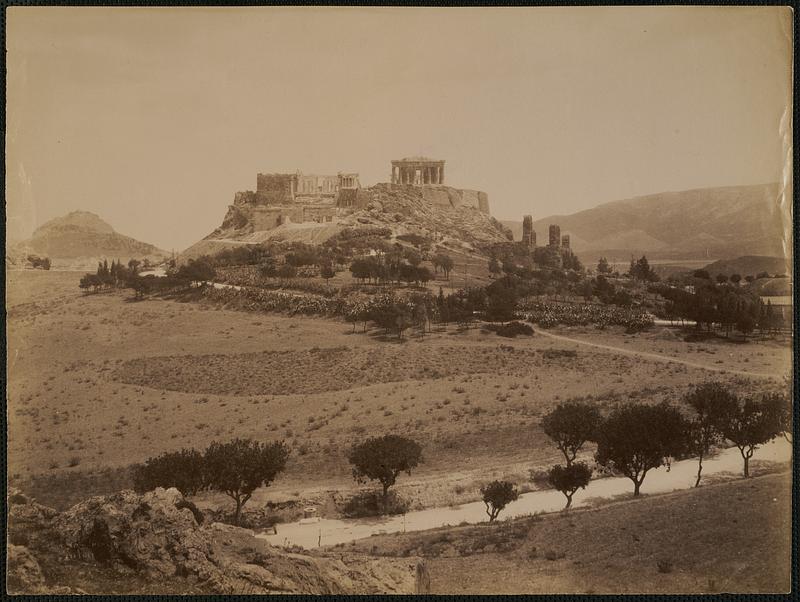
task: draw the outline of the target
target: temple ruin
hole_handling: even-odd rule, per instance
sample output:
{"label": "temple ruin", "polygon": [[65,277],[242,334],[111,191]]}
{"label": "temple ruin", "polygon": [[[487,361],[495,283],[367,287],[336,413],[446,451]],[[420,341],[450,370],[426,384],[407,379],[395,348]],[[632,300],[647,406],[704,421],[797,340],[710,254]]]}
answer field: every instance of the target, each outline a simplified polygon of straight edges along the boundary
{"label": "temple ruin", "polygon": [[482,191],[452,188],[444,185],[444,161],[420,157],[409,157],[392,161],[392,174],[391,183],[378,184],[368,188],[362,188],[358,172],[339,172],[335,175],[305,174],[298,170],[294,173],[258,173],[256,179],[256,190],[236,193],[234,203],[229,212],[234,223],[251,223],[255,231],[268,230],[286,223],[333,222],[337,217],[366,207],[387,190],[402,184],[405,196],[416,196],[429,205],[457,209],[473,208],[489,215],[488,195]]}
{"label": "temple ruin", "polygon": [[408,157],[403,159],[391,161],[392,168],[391,179],[391,183],[396,184],[404,184],[417,186],[432,185],[444,185],[444,160],[438,160],[425,157]]}

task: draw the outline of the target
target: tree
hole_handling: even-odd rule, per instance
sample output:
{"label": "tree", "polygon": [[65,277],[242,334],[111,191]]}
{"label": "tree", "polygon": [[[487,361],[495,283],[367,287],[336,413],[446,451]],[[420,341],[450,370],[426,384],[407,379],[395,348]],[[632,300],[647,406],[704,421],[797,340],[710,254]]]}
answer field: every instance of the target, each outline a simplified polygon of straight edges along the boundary
{"label": "tree", "polygon": [[646,256],[643,256],[635,262],[631,259],[631,264],[629,272],[633,279],[645,281],[655,281],[659,279],[650,266]]}
{"label": "tree", "polygon": [[261,276],[266,277],[273,277],[277,275],[277,265],[274,257],[267,255],[263,259],[258,269]]}
{"label": "tree", "polygon": [[454,262],[450,256],[444,253],[438,253],[434,258],[433,262],[435,267],[436,266],[440,267],[444,273],[446,279],[449,279],[449,275],[452,270],[454,266]]}
{"label": "tree", "polygon": [[577,463],[569,464],[565,467],[558,465],[553,466],[548,473],[548,482],[557,490],[563,493],[567,499],[565,509],[570,508],[574,493],[580,488],[585,489],[589,483],[592,475],[592,469],[585,463],[579,462]]}
{"label": "tree", "polygon": [[670,457],[679,455],[687,446],[686,436],[687,424],[679,411],[666,403],[651,405],[634,403],[616,408],[603,422],[598,431],[596,461],[601,464],[616,469],[634,483],[634,497],[639,495],[641,485],[648,471],[668,463]]}
{"label": "tree", "polygon": [[790,377],[786,377],[788,396],[782,393],[773,393],[765,395],[763,399],[764,403],[768,406],[769,411],[773,412],[776,417],[778,430],[778,434],[783,436],[787,442],[792,443],[793,425],[793,405],[791,400],[794,398],[792,394],[793,386]]}
{"label": "tree", "polygon": [[144,464],[136,465],[133,470],[134,489],[140,493],[153,490],[157,487],[169,488],[174,486],[185,496],[192,496],[205,487],[204,463],[203,456],[199,451],[192,449],[183,449],[176,452],[168,452],[146,460]]}
{"label": "tree", "polygon": [[320,276],[327,281],[331,278],[335,276],[335,271],[330,263],[324,263],[320,269]]}
{"label": "tree", "polygon": [[378,437],[370,438],[363,442],[354,446],[351,450],[348,459],[353,466],[352,473],[355,480],[360,483],[364,483],[368,480],[373,480],[381,482],[383,501],[385,509],[388,498],[388,489],[395,483],[398,476],[402,471],[410,475],[412,469],[416,467],[423,461],[421,448],[419,444],[412,440],[398,435],[389,434]]}
{"label": "tree", "polygon": [[737,273],[735,273],[730,276],[729,280],[734,284],[738,286],[740,282],[742,279],[741,275]]}
{"label": "tree", "polygon": [[227,443],[212,442],[205,452],[204,461],[206,473],[206,486],[211,489],[223,492],[235,501],[236,506],[234,523],[238,526],[242,508],[250,498],[255,489],[262,486],[268,486],[285,467],[289,454],[288,448],[281,442],[266,444],[247,439],[237,439]]}
{"label": "tree", "polygon": [[128,262],[128,268],[129,272],[133,275],[137,274],[141,265],[141,261],[134,259],[130,259]]}
{"label": "tree", "polygon": [[718,383],[707,383],[696,387],[685,396],[684,401],[695,411],[695,418],[691,421],[690,432],[690,445],[693,451],[698,457],[698,469],[695,484],[695,488],[700,485],[704,457],[709,453],[712,448],[722,442],[724,438],[722,428],[730,419],[733,413],[737,411],[738,401],[735,395],[722,385]]}
{"label": "tree", "polygon": [[422,261],[422,257],[420,253],[414,249],[406,249],[403,254],[405,259],[409,265],[413,267],[417,267]]}
{"label": "tree", "polygon": [[725,274],[719,273],[721,274],[717,274],[716,279],[719,284],[723,284],[727,282],[728,282],[728,276]]}
{"label": "tree", "polygon": [[494,321],[506,322],[512,320],[515,314],[517,302],[517,293],[513,284],[508,278],[505,278],[494,282],[486,288],[487,301],[486,316],[489,320]]}
{"label": "tree", "polygon": [[693,271],[693,276],[694,278],[710,280],[710,276],[707,270],[700,269]]}
{"label": "tree", "polygon": [[768,395],[759,400],[748,398],[738,404],[736,409],[722,426],[722,432],[726,438],[733,442],[739,450],[744,462],[743,473],[745,478],[750,477],[749,462],[758,446],[768,442],[780,434],[782,430],[781,419],[781,414],[778,410],[777,406]]}
{"label": "tree", "polygon": [[519,493],[511,482],[507,481],[498,481],[496,480],[480,488],[481,495],[486,507],[486,512],[489,517],[489,521],[492,522],[496,519],[502,509],[504,509],[509,503],[518,499]]}
{"label": "tree", "polygon": [[606,257],[602,257],[598,260],[597,269],[598,274],[610,274],[612,270],[608,261]]}
{"label": "tree", "polygon": [[197,259],[190,259],[186,264],[181,266],[177,272],[177,277],[181,280],[187,280],[191,282],[204,282],[213,280],[215,274],[215,270],[208,257],[201,257]]}
{"label": "tree", "polygon": [[502,272],[502,268],[500,263],[496,257],[491,257],[488,263],[488,269],[492,278],[498,277]]}
{"label": "tree", "polygon": [[583,298],[587,304],[593,297],[594,293],[594,286],[591,280],[586,279],[577,287],[577,291]]}
{"label": "tree", "polygon": [[543,417],[541,424],[543,430],[555,443],[564,456],[568,467],[572,464],[583,445],[588,441],[595,440],[598,427],[601,422],[601,416],[596,407],[585,403],[575,402],[565,402],[560,404]]}

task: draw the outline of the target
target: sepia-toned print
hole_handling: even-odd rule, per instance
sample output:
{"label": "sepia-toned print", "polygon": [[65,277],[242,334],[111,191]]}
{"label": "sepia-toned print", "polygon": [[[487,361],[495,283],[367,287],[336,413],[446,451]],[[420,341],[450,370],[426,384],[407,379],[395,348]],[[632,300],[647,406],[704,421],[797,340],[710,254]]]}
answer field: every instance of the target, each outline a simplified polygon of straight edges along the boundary
{"label": "sepia-toned print", "polygon": [[13,594],[261,595],[266,594],[661,594],[784,593],[791,591],[793,411],[792,12],[787,6],[458,8],[408,7],[7,7],[6,78],[7,592]]}

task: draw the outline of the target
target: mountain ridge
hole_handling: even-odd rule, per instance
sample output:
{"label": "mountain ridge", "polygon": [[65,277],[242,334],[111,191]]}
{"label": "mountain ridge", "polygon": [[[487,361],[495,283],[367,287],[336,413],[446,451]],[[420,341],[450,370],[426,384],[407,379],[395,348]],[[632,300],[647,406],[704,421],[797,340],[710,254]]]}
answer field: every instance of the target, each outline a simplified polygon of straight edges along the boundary
{"label": "mountain ridge", "polygon": [[[781,206],[780,186],[777,182],[742,186],[728,186],[665,192],[612,201],[569,215],[553,215],[534,221],[533,226],[541,243],[547,241],[549,224],[559,224],[562,234],[571,234],[574,252],[592,257],[603,254],[617,260],[644,253],[653,258],[685,259],[705,257],[714,258],[729,258],[747,255],[781,256],[785,254],[784,242],[788,242],[787,235],[788,216]],[[521,233],[521,222],[502,222],[513,230],[517,240]]]}

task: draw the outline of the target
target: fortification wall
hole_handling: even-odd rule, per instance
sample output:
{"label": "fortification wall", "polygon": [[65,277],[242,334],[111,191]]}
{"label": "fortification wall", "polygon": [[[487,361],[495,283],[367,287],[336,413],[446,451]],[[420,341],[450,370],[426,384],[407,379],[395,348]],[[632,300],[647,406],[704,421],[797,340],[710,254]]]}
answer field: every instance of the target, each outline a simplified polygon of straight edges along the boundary
{"label": "fortification wall", "polygon": [[467,207],[471,207],[479,210],[485,213],[489,214],[489,209],[488,196],[485,192],[481,191],[466,189],[459,189],[446,186],[425,186],[420,188],[424,200],[429,203],[440,206],[456,208]]}

